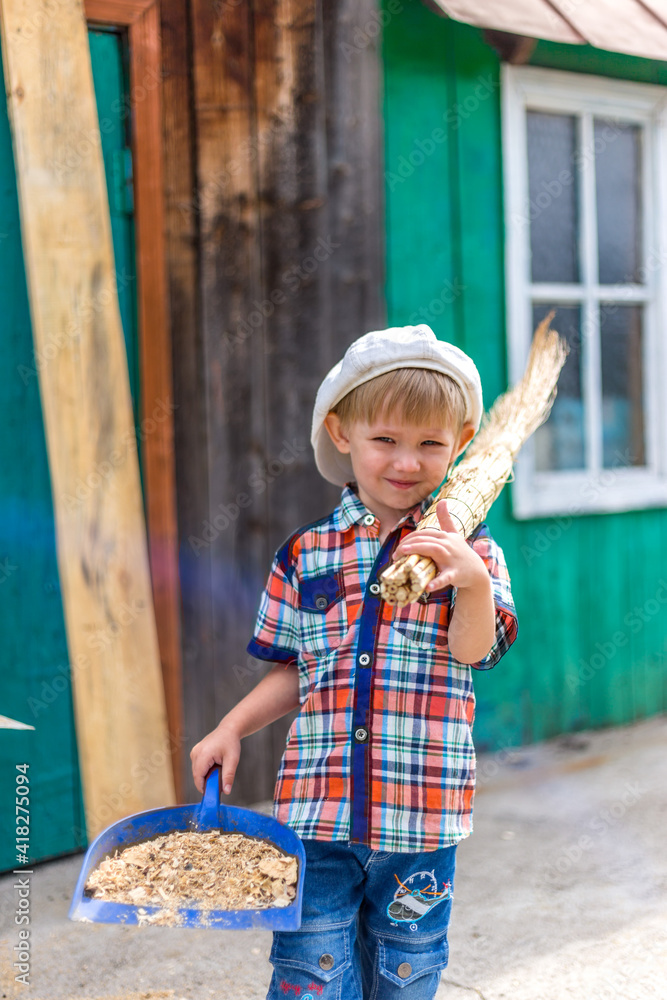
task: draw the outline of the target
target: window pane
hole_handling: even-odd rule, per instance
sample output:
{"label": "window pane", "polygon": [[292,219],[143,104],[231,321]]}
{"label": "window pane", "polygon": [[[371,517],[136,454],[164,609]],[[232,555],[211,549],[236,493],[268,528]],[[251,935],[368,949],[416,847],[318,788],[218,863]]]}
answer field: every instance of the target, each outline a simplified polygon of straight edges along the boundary
{"label": "window pane", "polygon": [[578,282],[579,276],[577,242],[577,201],[575,159],[577,138],[575,116],[527,111],[527,130],[531,264],[531,277],[534,282]]}
{"label": "window pane", "polygon": [[642,325],[642,306],[620,306],[616,303],[600,303],[600,333],[602,384],[603,464],[605,468],[645,465],[643,402]]}
{"label": "window pane", "polygon": [[[569,343],[570,351],[559,378],[556,398],[549,418],[535,433],[536,471],[544,471],[580,469],[585,467],[584,430],[584,417],[582,393],[580,316],[580,305],[558,305],[551,326]],[[555,305],[534,304],[533,309],[533,330]]]}
{"label": "window pane", "polygon": [[641,263],[641,137],[640,126],[603,119],[595,119],[594,125],[599,276],[601,284],[638,282]]}

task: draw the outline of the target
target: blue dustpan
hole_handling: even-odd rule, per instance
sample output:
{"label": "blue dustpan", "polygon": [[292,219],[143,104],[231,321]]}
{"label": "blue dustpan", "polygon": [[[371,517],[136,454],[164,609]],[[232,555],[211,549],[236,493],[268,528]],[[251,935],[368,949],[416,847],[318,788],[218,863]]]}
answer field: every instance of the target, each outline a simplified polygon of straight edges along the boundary
{"label": "blue dustpan", "polygon": [[145,811],[131,815],[115,823],[98,835],[86,852],[68,916],[72,920],[108,923],[138,924],[141,916],[159,912],[163,908],[155,905],[140,906],[111,902],[84,896],[84,887],[90,874],[104,858],[134,843],[175,831],[219,829],[224,832],[240,833],[271,842],[283,851],[297,857],[298,880],[295,899],[289,906],[250,910],[203,910],[185,907],[176,910],[178,926],[235,929],[257,928],[295,931],[300,926],[305,862],[305,852],[302,842],[293,831],[273,818],[246,809],[225,805],[220,802],[220,767],[214,767],[209,774],[201,803]]}

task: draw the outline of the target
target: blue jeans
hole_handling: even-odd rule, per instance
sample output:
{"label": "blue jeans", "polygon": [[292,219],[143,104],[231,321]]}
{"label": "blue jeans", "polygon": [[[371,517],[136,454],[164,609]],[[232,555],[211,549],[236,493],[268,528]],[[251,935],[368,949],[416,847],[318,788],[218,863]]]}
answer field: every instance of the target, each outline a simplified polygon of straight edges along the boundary
{"label": "blue jeans", "polygon": [[455,846],[417,854],[377,851],[357,843],[304,840],[306,860],[301,928],[297,931],[274,932],[270,961],[275,967],[266,1000],[432,1000],[436,993],[442,969],[448,964],[447,930],[449,922],[455,862]]}

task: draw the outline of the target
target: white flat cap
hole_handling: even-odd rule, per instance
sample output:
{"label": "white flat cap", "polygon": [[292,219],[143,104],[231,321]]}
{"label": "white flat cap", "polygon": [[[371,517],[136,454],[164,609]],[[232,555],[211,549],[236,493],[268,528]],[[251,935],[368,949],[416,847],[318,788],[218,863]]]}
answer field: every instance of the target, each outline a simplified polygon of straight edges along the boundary
{"label": "white flat cap", "polygon": [[353,389],[365,382],[398,368],[426,368],[450,376],[460,387],[466,401],[465,423],[472,423],[477,431],[483,412],[482,388],[479,373],[471,358],[454,345],[437,339],[430,327],[424,323],[414,326],[397,327],[365,334],[351,344],[343,357],[329,372],[321,384],[316,397],[312,421],[311,438],[317,468],[325,479],[340,486],[353,479],[354,475],[349,455],[340,453],[334,445],[324,424],[324,419],[337,402]]}

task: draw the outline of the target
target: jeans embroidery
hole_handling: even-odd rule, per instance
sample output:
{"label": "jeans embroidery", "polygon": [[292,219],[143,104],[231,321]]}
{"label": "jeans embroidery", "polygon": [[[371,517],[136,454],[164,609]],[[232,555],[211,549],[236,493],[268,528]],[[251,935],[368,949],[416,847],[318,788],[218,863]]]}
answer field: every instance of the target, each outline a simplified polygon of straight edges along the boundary
{"label": "jeans embroidery", "polygon": [[387,907],[387,914],[395,925],[399,922],[411,922],[411,929],[416,930],[416,922],[422,919],[433,907],[447,899],[452,898],[451,887],[451,882],[443,883],[443,889],[439,891],[434,871],[424,871],[414,873],[403,882],[399,878],[394,872],[398,885],[393,898]]}
{"label": "jeans embroidery", "polygon": [[[324,984],[318,984],[311,982],[304,988],[309,991],[313,990],[313,993],[308,992],[301,997],[301,1000],[315,1000],[314,994],[321,995],[324,988]],[[289,983],[283,978],[278,986],[285,995],[292,990],[296,996],[301,996],[302,987],[297,984]]]}
{"label": "jeans embroidery", "polygon": [[280,983],[280,988],[285,995],[290,991],[294,991],[295,995],[298,996],[301,994],[301,987],[297,984],[288,983],[283,978]]}
{"label": "jeans embroidery", "polygon": [[[281,990],[285,995],[292,990],[296,996],[300,996],[302,987],[297,984],[289,983],[286,980],[282,979],[279,985]],[[309,991],[314,991],[318,996],[322,994],[324,988],[324,984],[317,984],[314,982],[310,982],[306,988]],[[313,993],[307,992],[301,998],[301,1000],[315,1000],[315,997]]]}

